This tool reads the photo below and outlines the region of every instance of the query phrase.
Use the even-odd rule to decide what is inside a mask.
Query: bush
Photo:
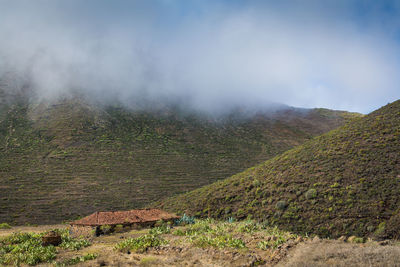
[[[169,226],[163,225],[162,226],[156,227],[153,228],[149,230],[149,234],[155,235],[166,234],[170,233],[171,232],[171,228]]]
[[[386,222],[381,222],[383,223],[380,223],[374,233],[374,237],[378,239],[382,239],[386,238],[385,230],[386,228]]]
[[[7,223],[1,223],[0,225],[0,229],[11,229],[12,227]]]
[[[113,229],[113,227],[109,225],[102,225],[101,227],[100,225],[100,230],[102,234],[108,234],[112,233]]]
[[[229,217],[227,220],[228,223],[232,223],[235,222],[235,218],[233,217]]]
[[[393,215],[387,222],[384,226],[381,233],[380,232],[380,237],[388,238],[393,239],[400,239],[400,211],[398,211],[397,214]]]
[[[176,226],[177,225],[181,225],[194,224],[195,222],[195,218],[191,216],[187,216],[185,213],[181,218],[175,221]]]
[[[124,226],[120,224],[119,224],[114,227],[114,231],[115,233],[119,233],[124,232]]]
[[[317,194],[317,193],[316,189],[312,188],[313,189],[309,189],[305,194],[306,199],[312,199],[316,198]]]
[[[282,210],[286,209],[287,205],[286,201],[280,200],[282,201],[278,201],[276,204],[276,208],[280,210]]]

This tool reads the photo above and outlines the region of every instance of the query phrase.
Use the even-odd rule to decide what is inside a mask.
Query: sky
[[[101,101],[118,101],[128,106],[143,102],[150,103],[179,103],[196,110],[219,112],[239,106],[253,108],[264,108],[277,102],[297,107],[321,107],[367,113],[400,98],[400,1],[310,0],[274,1],[262,0],[136,0],[0,0],[0,79],[12,74],[18,77],[19,84],[27,82],[39,98],[51,99],[79,92]]]

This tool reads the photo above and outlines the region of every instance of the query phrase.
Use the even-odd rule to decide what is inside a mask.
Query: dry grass
[[[287,257],[284,261],[277,265],[280,266],[303,267],[313,266],[315,267],[324,266],[346,267],[353,266],[358,266],[362,267],[373,266],[386,266],[391,267],[400,266],[400,246],[396,245],[392,245],[382,246],[374,242],[363,244],[353,244],[332,240],[324,240],[319,242],[307,242],[299,244]]]

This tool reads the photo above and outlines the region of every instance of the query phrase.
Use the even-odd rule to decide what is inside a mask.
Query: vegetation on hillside
[[[328,237],[337,237],[343,235],[370,236],[378,238],[400,238],[399,216],[400,190],[400,100],[399,100],[337,129],[316,138],[271,159],[262,164],[226,179],[193,191],[167,199],[159,203],[160,207],[169,211],[180,212],[204,217],[227,218],[233,216],[237,218],[254,218],[271,225],[277,225],[284,229],[299,233],[312,233]]]
[[[83,100],[71,99],[52,103],[34,103],[22,98],[17,101],[10,101],[0,104],[0,174],[0,221],[15,224],[32,223],[47,224],[72,219],[89,214],[97,210],[123,210],[141,207],[162,197],[189,191],[224,178],[269,158],[347,121],[349,116],[359,116],[356,114],[326,110],[301,110],[290,108],[269,114],[257,114],[249,116],[238,112],[219,118],[185,112],[172,108],[155,111],[133,111],[117,106],[109,107],[90,105]]]

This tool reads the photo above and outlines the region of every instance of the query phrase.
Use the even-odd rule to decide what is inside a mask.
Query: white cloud
[[[0,34],[4,37],[0,41],[1,70],[11,67],[29,77],[38,93],[44,97],[52,97],[78,89],[104,99],[117,98],[127,104],[136,99],[183,101],[197,109],[216,111],[239,105],[255,107],[268,105],[272,101],[296,106],[311,107],[319,106],[367,112],[399,97],[399,79],[396,74],[399,70],[398,45],[379,23],[362,29],[352,20],[337,21],[334,14],[320,14],[318,9],[311,12],[304,9],[300,13],[282,12],[272,7],[237,9],[224,13],[219,7],[213,10],[211,6],[202,16],[175,18],[183,23],[164,21],[153,14],[159,14],[150,7],[130,12],[114,10],[111,15],[102,15],[100,3],[88,13],[84,4],[74,18],[74,8],[81,8],[78,1],[67,9],[48,4],[43,12],[38,3],[51,3],[40,0],[33,6],[27,2],[14,6],[5,1],[0,3]],[[142,15],[135,17],[138,12],[148,12],[150,16]]]

